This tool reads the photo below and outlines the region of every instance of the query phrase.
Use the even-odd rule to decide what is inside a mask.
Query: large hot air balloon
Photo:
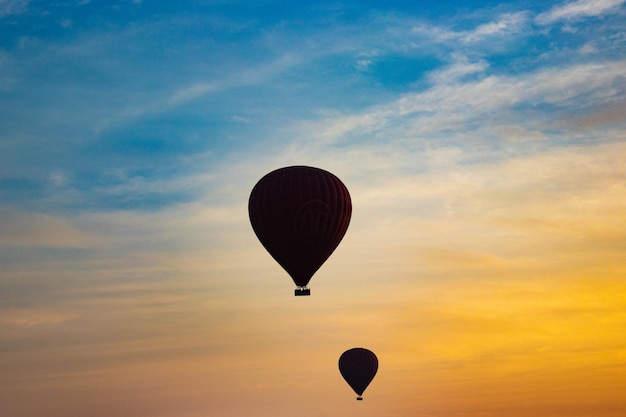
[[[341,180],[331,173],[321,169],[307,166],[292,166],[278,169],[267,174],[254,186],[249,199],[249,215],[253,230],[262,244],[271,255],[288,273],[296,285],[295,295],[310,295],[308,284],[313,275],[329,257],[341,241],[349,225],[352,207],[349,192]]]
[[[364,348],[353,348],[344,352],[339,359],[339,369],[342,376],[357,395],[357,400],[362,400],[362,394],[373,379],[377,372],[378,368],[378,360],[375,354],[369,350]]]

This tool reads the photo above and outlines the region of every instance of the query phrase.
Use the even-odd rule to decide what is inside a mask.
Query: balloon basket
[[[310,289],[305,287],[299,287],[294,290],[294,295],[297,296],[309,296],[310,294]]]
[[[358,401],[362,401],[364,399],[360,396],[359,396],[355,399]]]

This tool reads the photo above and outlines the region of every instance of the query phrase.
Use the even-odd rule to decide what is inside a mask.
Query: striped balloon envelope
[[[331,173],[322,169],[306,166],[291,166],[272,171],[260,179],[251,192],[248,207],[250,221],[255,234],[268,252],[291,277],[296,285],[295,295],[310,295],[308,284],[314,274],[330,256],[340,243],[346,232],[350,221],[352,209],[350,194],[341,180]]]

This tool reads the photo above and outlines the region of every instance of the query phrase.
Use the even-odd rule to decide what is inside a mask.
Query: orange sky
[[[626,207],[621,158],[626,149],[621,143],[571,152],[560,159],[553,155],[516,160],[468,173],[433,174],[404,181],[390,180],[372,191],[358,184],[355,167],[342,175],[353,196],[354,216],[342,245],[311,281],[312,297],[292,297],[292,283],[258,243],[247,221],[245,196],[226,212],[215,212],[201,204],[181,206],[171,212],[138,218],[126,213],[80,220],[73,224],[103,224],[101,231],[75,231],[77,241],[94,232],[101,259],[35,261],[28,273],[75,283],[62,300],[42,300],[42,304],[55,302],[56,308],[9,309],[0,319],[4,347],[22,346],[4,354],[2,384],[3,414],[81,416],[85,409],[95,410],[93,416],[130,415],[135,408],[154,416],[205,416],[216,411],[225,416],[327,416],[353,414],[368,416],[589,416],[619,416],[625,408],[626,312],[623,253],[626,228],[617,228]],[[367,347],[379,355],[380,370],[360,403],[341,378],[336,367],[339,354],[353,346]],[[116,246],[116,231],[131,223],[139,230],[152,224],[185,237],[165,248],[153,247],[124,257]],[[38,218],[52,229],[73,226],[52,219]],[[127,281],[132,276],[150,276],[150,281]],[[445,161],[439,169],[452,169],[455,162]],[[532,168],[534,176],[519,176],[519,172]]]

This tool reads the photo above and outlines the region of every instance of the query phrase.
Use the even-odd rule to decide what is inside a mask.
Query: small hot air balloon
[[[259,180],[250,194],[248,209],[252,228],[263,246],[291,277],[296,285],[295,295],[310,295],[308,284],[313,275],[336,249],[346,232],[350,221],[352,207],[349,192],[339,178],[327,171],[317,168],[305,166],[291,166],[272,171]]]
[[[362,400],[362,395],[365,390],[373,379],[377,372],[378,368],[378,360],[375,354],[370,350],[363,348],[353,348],[346,351],[340,356],[339,363],[339,369],[342,376],[357,395],[357,400]]]

